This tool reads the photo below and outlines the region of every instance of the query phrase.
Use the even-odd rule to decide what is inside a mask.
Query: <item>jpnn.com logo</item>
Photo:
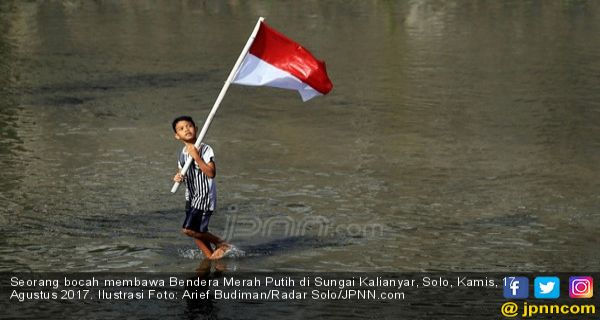
[[[527,277],[504,277],[504,288],[503,292],[504,298],[511,299],[524,299],[528,298],[529,292],[529,282]]]

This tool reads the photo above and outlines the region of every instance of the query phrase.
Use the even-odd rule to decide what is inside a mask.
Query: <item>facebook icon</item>
[[[504,288],[503,292],[504,298],[511,299],[524,299],[528,298],[529,290],[529,283],[527,277],[504,277]]]

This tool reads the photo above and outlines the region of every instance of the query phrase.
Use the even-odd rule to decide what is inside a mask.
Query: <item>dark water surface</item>
[[[231,87],[206,138],[216,151],[220,203],[211,225],[213,232],[226,236],[243,252],[222,262],[228,270],[418,271],[425,270],[488,271],[549,271],[600,270],[597,251],[600,217],[600,3],[593,1],[238,1],[4,1],[0,2],[0,271],[193,271],[203,260],[192,242],[178,231],[183,217],[183,193],[169,194],[180,144],[174,140],[169,121],[179,114],[192,114],[201,125],[259,16],[324,59],[335,88],[331,94],[303,104],[295,92],[267,88]]]

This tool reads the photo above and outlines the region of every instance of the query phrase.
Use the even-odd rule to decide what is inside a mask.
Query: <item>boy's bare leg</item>
[[[218,248],[223,247],[228,248],[229,246],[229,244],[222,239],[215,235],[209,232],[205,232],[206,239],[211,243],[215,245],[217,249]]]
[[[210,259],[215,260],[223,258],[227,251],[231,246],[226,242],[222,239],[215,235],[208,232],[206,234],[206,239],[210,241],[211,243],[215,244],[215,251],[214,249],[213,254],[210,258]]]
[[[185,229],[185,227],[182,231],[182,232],[187,235],[194,238],[206,240],[211,243],[215,245],[217,247],[223,247],[221,246],[229,247],[230,245],[222,239],[215,235],[207,231],[208,232],[199,232],[189,229]]]
[[[206,257],[209,258],[212,256],[213,252],[209,242],[204,235],[204,233],[200,233],[193,230],[183,228],[182,232],[188,236],[192,237],[197,246],[198,246]]]
[[[196,244],[201,250],[205,256],[205,257],[210,258],[214,252],[212,250],[210,244],[200,239],[194,238],[193,239]]]

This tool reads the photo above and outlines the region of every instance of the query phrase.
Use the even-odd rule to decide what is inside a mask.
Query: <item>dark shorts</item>
[[[201,210],[191,207],[189,203],[186,203],[186,216],[182,226],[182,228],[191,230],[199,232],[207,232],[209,223],[213,211],[205,211]]]

